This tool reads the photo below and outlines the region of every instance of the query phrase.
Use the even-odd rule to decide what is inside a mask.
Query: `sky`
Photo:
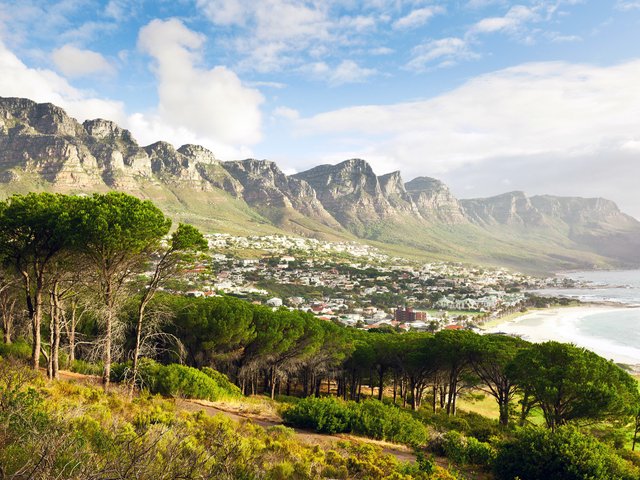
[[[624,211],[640,219],[640,0],[341,0],[158,0],[154,1],[32,0],[0,0],[0,97],[18,96],[58,104],[79,120],[106,117],[129,129],[143,146],[163,139],[177,146],[194,142],[209,147],[220,160],[254,158],[275,160],[287,174],[351,158],[365,158],[379,175],[400,169],[406,182],[419,175],[440,178],[461,198],[488,196],[518,189],[533,194],[600,196],[615,200]]]

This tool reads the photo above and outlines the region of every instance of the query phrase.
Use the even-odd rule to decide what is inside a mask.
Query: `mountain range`
[[[207,231],[221,231],[243,235],[285,233],[335,240],[360,240],[379,246],[392,253],[442,260],[497,264],[533,271],[590,268],[632,267],[640,266],[640,222],[620,211],[614,202],[600,198],[559,197],[546,195],[529,197],[522,192],[511,192],[489,198],[458,200],[440,180],[422,176],[405,183],[399,171],[378,176],[364,159],[350,159],[335,165],[322,165],[288,176],[273,162],[262,160],[219,161],[211,151],[199,145],[184,145],[177,149],[163,141],[140,147],[129,131],[108,120],[100,119],[78,122],[57,106],[25,99],[0,97],[0,196],[38,190],[71,193],[103,192],[114,189],[151,199],[173,218],[198,225]]]

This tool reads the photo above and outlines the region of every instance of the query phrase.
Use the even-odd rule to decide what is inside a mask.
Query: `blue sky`
[[[122,0],[103,2],[87,0],[37,1],[0,1],[0,96],[21,96],[59,104],[80,120],[98,117],[111,118],[132,131],[143,145],[163,138],[175,144],[202,143],[223,160],[252,157],[276,160],[287,173],[356,156],[369,160],[378,174],[400,169],[406,181],[418,175],[434,176],[448,183],[459,197],[485,196],[518,189],[533,193],[612,197],[628,212],[640,217],[640,200],[635,184],[640,175],[640,0],[461,0],[457,1],[415,0],[182,0],[149,2]]]

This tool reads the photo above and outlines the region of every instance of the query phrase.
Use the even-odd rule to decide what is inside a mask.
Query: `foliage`
[[[213,369],[209,367],[204,367],[200,370],[206,375],[216,382],[216,383],[221,390],[225,391],[227,395],[232,396],[240,396],[241,394],[240,389],[236,385],[229,381],[228,377],[222,373]]]
[[[432,451],[445,456],[450,460],[460,465],[474,465],[481,466],[488,469],[492,469],[496,456],[496,449],[488,443],[480,441],[473,437],[468,437],[454,430],[451,430],[441,435],[437,436],[431,441],[429,446]]]
[[[367,400],[363,402],[352,404],[353,411],[352,426],[352,431],[365,436],[385,440],[389,440],[400,443],[417,446],[425,444],[427,438],[427,431],[424,425],[418,421],[409,413],[395,406],[384,404],[376,400]]]
[[[0,467],[3,478],[32,478],[42,480],[52,478],[76,480],[118,478],[136,478],[142,480],[160,480],[216,478],[221,480],[244,479],[372,479],[385,478],[401,480],[454,479],[444,469],[435,466],[429,475],[415,467],[400,463],[392,456],[383,454],[379,446],[341,441],[327,445],[310,445],[300,442],[290,429],[282,427],[264,429],[250,422],[235,422],[223,416],[209,416],[202,412],[190,413],[177,411],[170,402],[143,396],[130,403],[114,392],[106,393],[101,389],[59,382],[45,389],[38,385],[33,372],[9,366],[5,362],[0,365],[0,394],[6,394],[7,379],[16,387],[9,390],[17,392],[11,402],[0,403]],[[19,422],[5,421],[13,413]],[[29,375],[26,379],[16,382],[23,375]]]
[[[27,342],[21,340],[8,344],[4,343],[0,343],[0,357],[7,358],[12,358],[18,360],[24,361],[28,361],[31,357],[32,352],[31,347]]]
[[[358,403],[349,401],[345,402],[332,397],[319,398],[307,397],[285,411],[283,416],[286,422],[297,427],[313,429],[318,432],[327,433],[350,432],[377,439],[387,440],[410,445],[421,445],[425,443],[427,438],[427,432],[425,426],[413,418],[411,414],[394,406],[384,404],[376,400],[369,400]]]
[[[640,470],[622,459],[611,449],[590,436],[579,433],[573,426],[562,426],[554,432],[537,428],[522,429],[514,440],[505,442],[500,448],[495,463],[495,472],[498,479],[511,480],[516,477],[525,480],[589,480],[593,479],[630,480],[639,478]]]
[[[349,404],[333,397],[325,397],[321,398],[309,397],[299,401],[292,407],[286,410],[283,415],[283,419],[289,424],[301,428],[312,429],[317,432],[333,434],[337,433],[350,432],[353,414],[353,411]]]
[[[628,414],[630,406],[637,395],[638,387],[634,379],[615,364],[587,350],[572,345],[555,342],[546,342],[541,344],[532,344],[528,348],[520,350],[508,367],[508,374],[533,400],[542,410],[547,426],[553,429],[572,420],[618,418]]]
[[[72,363],[69,368],[70,371],[86,375],[99,375],[102,373],[103,367],[101,363],[96,364],[81,360],[76,359]]]
[[[438,431],[443,432],[450,430],[456,430],[468,436],[473,437],[481,441],[487,442],[493,437],[499,437],[503,433],[497,421],[479,414],[472,412],[458,411],[455,416],[446,415],[446,412],[440,411],[434,413],[429,409],[421,409],[419,413],[419,418],[426,424],[431,426]]]
[[[150,392],[168,396],[210,400],[212,401],[240,396],[240,391],[235,385],[231,384],[226,376],[209,368],[203,371],[195,368],[177,364],[162,365],[150,359],[143,358],[140,363],[139,374],[143,386]],[[112,377],[113,381],[123,381],[130,375],[131,363],[113,364]]]

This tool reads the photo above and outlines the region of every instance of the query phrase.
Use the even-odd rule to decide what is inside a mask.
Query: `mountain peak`
[[[405,188],[412,193],[417,193],[423,191],[431,192],[435,190],[439,190],[443,188],[448,189],[445,184],[441,181],[431,177],[421,176],[413,179],[405,184]]]
[[[588,268],[592,266],[628,266],[640,264],[640,222],[620,212],[614,202],[599,198],[558,197],[543,195],[529,197],[519,190],[489,198],[458,201],[441,181],[428,177],[418,177],[405,184],[399,171],[377,176],[368,162],[357,157],[333,165],[322,165],[288,177],[273,161],[250,159],[220,163],[212,152],[201,146],[188,144],[177,149],[163,140],[141,148],[128,131],[105,119],[88,120],[81,125],[58,107],[17,98],[0,98],[0,181],[3,195],[25,191],[31,185],[63,192],[89,192],[115,188],[136,194],[144,193],[183,218],[223,230],[231,230],[244,221],[239,230],[247,233],[279,231],[305,235],[371,239],[421,250],[432,257],[497,263],[534,268]]]
[[[11,97],[0,97],[0,120],[4,125],[4,129],[7,129],[18,124],[32,130],[32,133],[46,135],[55,135],[73,137],[84,133],[84,129],[61,108],[51,103],[37,103],[27,99]]]
[[[211,151],[204,147],[199,145],[193,144],[186,144],[178,148],[177,152],[187,157],[191,158],[194,162],[198,163],[207,164],[213,164],[219,162]]]

